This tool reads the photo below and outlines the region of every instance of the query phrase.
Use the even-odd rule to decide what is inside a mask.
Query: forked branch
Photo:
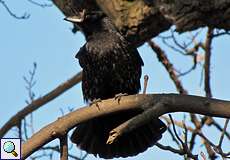
[[[59,119],[43,128],[35,134],[22,145],[22,159],[26,158],[38,149],[49,142],[66,134],[69,130],[73,128],[77,125],[88,120],[105,115],[111,114],[112,113],[130,110],[141,110],[146,111],[150,109],[152,118],[155,118],[167,113],[178,112],[185,112],[201,114],[209,116],[213,116],[225,118],[230,118],[230,101],[226,101],[215,99],[193,96],[173,94],[140,94],[138,95],[133,95],[122,97],[119,102],[113,98],[111,99],[101,101],[103,102],[98,102],[99,109],[95,106],[81,108],[66,115],[60,118]],[[162,105],[155,105],[160,103]],[[145,118],[145,116],[142,117]]]

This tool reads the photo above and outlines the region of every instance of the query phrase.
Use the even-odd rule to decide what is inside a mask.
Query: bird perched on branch
[[[100,12],[94,12],[88,13],[85,10],[76,12],[74,16],[65,18],[66,20],[74,23],[78,26],[85,36],[87,42],[83,45],[75,57],[78,58],[80,65],[83,69],[82,88],[84,98],[87,102],[91,102],[96,99],[106,99],[114,97],[120,93],[133,94],[137,94],[140,89],[141,67],[143,66],[143,62],[136,48],[129,43],[116,29],[110,20],[110,19]],[[116,127],[141,112],[142,111],[128,111],[98,118],[88,121],[77,126],[71,137],[72,142],[76,143],[78,147],[79,147],[87,152],[103,158],[124,157],[136,155],[144,151],[149,147],[153,145],[162,137],[162,133],[167,129],[164,123],[158,119],[154,119],[150,122],[118,138],[118,140],[111,144],[106,143],[109,136],[109,132]]]

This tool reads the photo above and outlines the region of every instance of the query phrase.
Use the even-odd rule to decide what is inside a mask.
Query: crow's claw
[[[116,94],[114,98],[116,100],[118,100],[118,104],[120,102],[121,98],[121,97],[125,96],[129,96],[128,95],[127,93],[118,93],[120,94]]]
[[[96,107],[100,110],[98,103],[99,102],[103,101],[99,98],[97,99],[95,99],[89,103],[90,106],[95,105],[96,105]]]

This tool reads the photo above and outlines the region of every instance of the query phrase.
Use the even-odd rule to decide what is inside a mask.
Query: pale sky
[[[1,75],[0,84],[0,100],[1,114],[0,127],[12,116],[26,105],[24,100],[28,99],[28,94],[25,88],[25,83],[22,77],[28,75],[28,71],[32,69],[33,62],[37,63],[37,70],[35,78],[37,82],[34,89],[37,98],[44,95],[63,82],[81,70],[77,60],[74,57],[80,47],[84,44],[85,40],[81,33],[73,34],[71,31],[72,25],[64,21],[62,13],[55,7],[42,8],[34,5],[26,1],[14,1],[6,0],[12,10],[19,15],[25,12],[32,14],[28,20],[18,20],[11,17],[0,4],[0,17],[1,21],[0,30],[0,56],[0,71]],[[230,65],[229,61],[230,57],[229,51],[230,47],[229,44],[230,38],[226,36],[214,40],[213,47],[213,53],[211,65],[211,84],[214,98],[230,100],[230,96],[229,92],[230,88]],[[68,107],[73,108],[84,106],[81,90],[81,85],[79,84],[50,103],[42,107],[34,113],[34,121],[36,131],[55,120],[62,115],[60,108],[66,113],[68,112]],[[145,64],[143,68],[143,75],[148,74],[150,78],[147,93],[177,93],[174,86],[162,65],[158,61],[155,55],[147,45],[143,45],[139,50]],[[197,69],[181,79],[185,88],[192,94],[202,96],[204,95],[203,86],[200,86],[201,70],[201,65]],[[183,159],[167,151],[161,151],[156,147],[152,147],[145,152],[133,158],[126,159],[141,159],[150,160],[157,159],[172,160]],[[191,66],[192,59],[188,57],[185,58],[179,54],[173,52],[164,46],[163,48],[167,53],[169,58],[175,65],[177,69],[184,71]],[[161,141],[164,144],[170,145],[172,141],[165,133]],[[219,133],[214,130],[208,135],[212,138],[219,137]],[[88,156],[88,160],[94,159],[93,156]],[[173,117],[184,115],[179,113]],[[198,39],[205,39],[202,35]],[[202,147],[197,153],[204,150]],[[161,44],[160,40],[156,40]],[[12,136],[11,132],[8,136]]]

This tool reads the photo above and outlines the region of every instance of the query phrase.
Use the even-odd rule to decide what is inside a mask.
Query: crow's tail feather
[[[162,136],[162,133],[166,130],[166,126],[162,121],[158,119],[154,119],[149,123],[142,126],[130,132],[119,137],[118,140],[111,144],[105,144],[109,136],[109,132],[116,127],[127,120],[134,116],[137,113],[129,112],[125,112],[127,113],[122,113],[99,118],[91,120],[79,125],[74,131],[71,137],[72,142],[77,144],[78,147],[87,152],[95,155],[95,156],[99,155],[99,157],[104,158],[124,157],[133,156],[144,151],[149,147],[153,146]]]

